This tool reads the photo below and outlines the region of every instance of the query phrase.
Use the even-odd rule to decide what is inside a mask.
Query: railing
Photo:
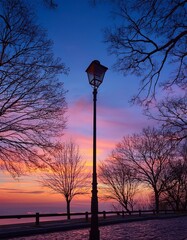
[[[89,217],[91,214],[91,212],[79,213],[70,213],[69,216],[65,213],[60,213],[44,214],[40,214],[38,211],[36,214],[18,215],[4,215],[0,216],[0,219],[16,219],[31,218],[35,218],[35,224],[37,227],[40,223],[40,218],[49,217],[70,217],[70,218],[74,216],[84,216],[85,220],[86,221],[88,222],[89,221]],[[136,211],[128,211],[130,212],[124,211],[108,211],[98,212],[99,217],[105,219],[106,219],[108,214],[108,216],[119,216],[123,217],[128,216],[141,216],[139,217],[152,214],[150,215],[155,215],[157,214],[155,210],[140,210]],[[160,214],[179,213],[172,210],[160,210],[159,213]],[[183,211],[182,213],[187,213],[187,211]]]

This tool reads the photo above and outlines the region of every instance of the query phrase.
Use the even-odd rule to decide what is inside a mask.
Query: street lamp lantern
[[[90,240],[99,240],[100,238],[100,234],[98,224],[98,197],[97,192],[98,194],[97,185],[97,174],[96,153],[96,108],[97,94],[97,90],[100,85],[103,81],[104,75],[108,68],[100,64],[99,60],[94,60],[89,66],[86,70],[86,71],[88,75],[88,79],[90,84],[93,88],[93,165],[92,184],[92,188],[91,209],[91,225],[90,236]]]
[[[88,78],[90,85],[97,89],[103,81],[104,76],[106,71],[107,71],[108,68],[100,64],[101,63],[97,60],[94,60],[89,66],[86,70],[87,74],[88,74]]]

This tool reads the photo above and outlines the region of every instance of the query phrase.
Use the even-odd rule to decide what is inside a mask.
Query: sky
[[[129,103],[132,96],[138,92],[139,80],[132,76],[128,76],[124,77],[121,73],[115,72],[112,67],[115,62],[115,57],[108,54],[107,49],[107,45],[104,41],[104,29],[115,24],[117,20],[110,15],[111,5],[104,4],[100,4],[94,7],[88,0],[57,0],[58,8],[54,10],[46,8],[40,4],[37,9],[38,18],[37,22],[47,29],[49,38],[54,41],[54,52],[56,57],[60,57],[70,70],[69,74],[59,76],[64,83],[65,90],[68,90],[66,97],[68,107],[67,118],[68,116],[67,128],[64,133],[63,141],[73,139],[79,146],[82,158],[87,161],[87,165],[92,166],[92,147],[93,111],[92,106],[93,100],[92,93],[92,89],[88,82],[88,79],[85,70],[93,60],[99,60],[102,65],[108,67],[104,80],[98,91],[97,104],[97,157],[98,163],[104,160],[115,146],[115,144],[121,140],[123,136],[141,131],[142,128],[147,126],[151,123],[142,113],[142,109],[138,106]],[[6,173],[0,173],[1,181],[0,210],[0,214],[10,214],[34,212],[55,212],[64,210],[64,202],[61,196],[52,193],[48,190],[42,188],[37,181],[36,175],[22,177],[16,181]],[[72,211],[80,211],[82,204],[86,210],[90,210],[90,197],[80,199],[72,202]],[[102,202],[100,206],[104,209],[109,204]]]

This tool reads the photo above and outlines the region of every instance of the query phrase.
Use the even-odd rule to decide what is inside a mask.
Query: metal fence
[[[88,222],[91,215],[91,212],[74,213],[70,213],[69,215],[66,213],[58,213],[42,214],[38,212],[34,214],[18,215],[2,215],[1,214],[0,219],[23,219],[34,218],[35,220],[35,225],[39,225],[42,218],[50,217],[51,219],[54,217],[62,217],[71,218],[71,219],[79,217],[83,219]],[[122,216],[120,217],[131,216],[140,216],[161,214],[170,214],[179,213],[172,210],[160,210],[158,214],[155,210],[139,210],[137,211],[106,211],[98,212],[98,216],[101,218],[106,219],[107,217]],[[187,211],[183,212],[181,213],[187,213]]]

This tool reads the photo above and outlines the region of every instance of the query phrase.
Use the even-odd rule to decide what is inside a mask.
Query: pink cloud
[[[121,140],[124,135],[126,135],[138,132],[144,127],[152,124],[146,117],[141,114],[141,110],[137,107],[120,108],[116,108],[107,106],[101,106],[98,102],[97,107],[97,151],[98,159],[102,159],[107,157],[107,156],[115,146],[117,142]],[[93,118],[93,110],[92,101],[88,101],[86,98],[82,98],[70,105],[69,107],[68,114],[69,117],[68,122],[68,127],[65,133],[65,140],[70,138],[76,141],[80,148],[81,153],[85,159],[92,160],[92,150]]]
[[[119,139],[124,135],[134,133],[141,130],[144,127],[152,123],[141,113],[141,109],[135,106],[127,108],[113,108],[97,105],[97,131],[99,135],[101,131],[104,137],[106,133],[107,138],[112,138]],[[69,107],[68,114],[69,118],[68,119],[68,128],[65,133],[70,133],[74,134],[77,132],[87,135],[92,135],[93,122],[93,111],[92,102],[82,98],[77,101]]]

